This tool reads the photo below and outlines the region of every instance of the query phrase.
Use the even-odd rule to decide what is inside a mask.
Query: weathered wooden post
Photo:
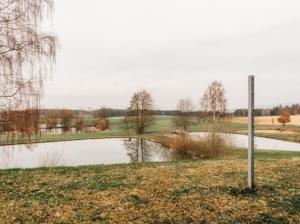
[[[253,190],[254,186],[254,76],[249,76],[248,79],[248,127],[248,186],[250,190]]]

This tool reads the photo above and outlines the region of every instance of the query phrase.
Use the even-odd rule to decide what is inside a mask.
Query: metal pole
[[[248,105],[248,186],[250,190],[253,190],[254,186],[254,76],[249,76],[248,79]]]

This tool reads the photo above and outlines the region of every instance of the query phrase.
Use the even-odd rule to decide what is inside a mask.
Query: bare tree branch
[[[45,16],[51,15],[54,0],[1,0],[0,5],[0,121],[5,121],[9,123],[7,127],[8,133],[11,131],[16,131],[29,134],[33,132],[29,131],[36,128],[38,117],[35,117],[39,106],[39,102],[43,89],[43,83],[52,66],[55,61],[56,51],[56,39],[54,35],[45,34],[42,30],[42,23]]]

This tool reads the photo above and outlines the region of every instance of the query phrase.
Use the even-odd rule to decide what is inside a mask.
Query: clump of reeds
[[[39,167],[54,167],[58,165],[62,158],[63,152],[64,151],[56,152],[49,152],[49,151],[40,155],[39,162]]]
[[[221,149],[225,147],[225,141],[222,135],[214,133],[209,133],[204,137],[194,138],[186,134],[182,135],[168,136],[163,137],[160,139],[160,143],[164,146],[170,148],[176,152],[189,155],[192,157],[201,158],[212,158],[217,157],[220,153]]]

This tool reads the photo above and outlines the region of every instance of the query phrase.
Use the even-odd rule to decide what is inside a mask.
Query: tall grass
[[[221,135],[214,133],[208,133],[205,137],[193,138],[187,134],[171,136],[165,136],[160,138],[159,142],[164,146],[170,148],[176,152],[189,155],[193,157],[200,158],[211,158],[218,157],[220,153],[221,149],[225,147],[225,140],[222,135]]]
[[[64,151],[56,152],[52,152],[48,151],[40,155],[39,160],[39,167],[54,167],[58,165],[62,158],[63,152]]]

